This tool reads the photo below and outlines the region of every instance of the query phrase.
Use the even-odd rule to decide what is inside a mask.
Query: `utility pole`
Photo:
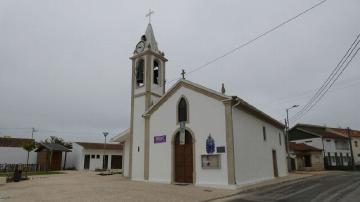
[[[351,130],[348,126],[347,131],[348,137],[350,146],[351,158],[352,169],[355,170],[354,158],[353,153],[352,145],[351,136]]]
[[[103,170],[105,167],[105,159],[106,145],[106,138],[109,133],[107,132],[103,132],[103,133],[105,140],[104,144],[103,159]],[[106,167],[107,169],[107,166]]]
[[[288,162],[287,160],[288,164],[288,172],[291,172],[292,171],[291,164],[290,152],[289,143],[290,142],[289,139],[289,126],[290,128],[289,119],[289,110],[300,106],[298,105],[294,105],[291,107],[286,109],[286,117],[285,124],[286,128],[285,126],[286,138],[287,150]]]
[[[285,132],[286,144],[287,156],[287,160],[288,172],[291,172],[291,162],[290,153],[289,142],[288,127],[288,122],[286,117],[285,120]]]

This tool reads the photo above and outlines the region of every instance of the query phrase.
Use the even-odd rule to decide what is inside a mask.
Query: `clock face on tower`
[[[136,50],[135,48],[136,53],[140,53],[144,51],[145,45],[144,41],[140,41],[136,46]]]

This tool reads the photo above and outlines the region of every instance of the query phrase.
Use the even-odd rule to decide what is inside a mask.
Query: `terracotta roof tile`
[[[334,131],[345,137],[348,137],[348,134],[347,129],[337,128],[330,128],[330,130]],[[360,137],[360,131],[355,130],[351,130],[351,137]]]
[[[299,144],[291,142],[290,141],[289,148],[290,146],[290,150],[297,151],[322,151],[322,150],[308,145],[303,143],[297,143]]]

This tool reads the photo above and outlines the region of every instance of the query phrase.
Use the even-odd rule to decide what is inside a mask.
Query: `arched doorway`
[[[175,136],[174,143],[174,156],[175,160],[174,161],[174,171],[175,175],[174,177],[174,181],[180,183],[193,183],[193,140],[191,135],[189,131],[185,130],[185,144],[180,144],[180,132],[177,132]]]

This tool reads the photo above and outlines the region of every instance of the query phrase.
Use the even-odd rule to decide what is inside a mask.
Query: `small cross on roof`
[[[150,9],[149,10],[149,11],[146,15],[146,17],[149,17],[149,25],[151,22],[151,15],[154,14],[154,11]]]

